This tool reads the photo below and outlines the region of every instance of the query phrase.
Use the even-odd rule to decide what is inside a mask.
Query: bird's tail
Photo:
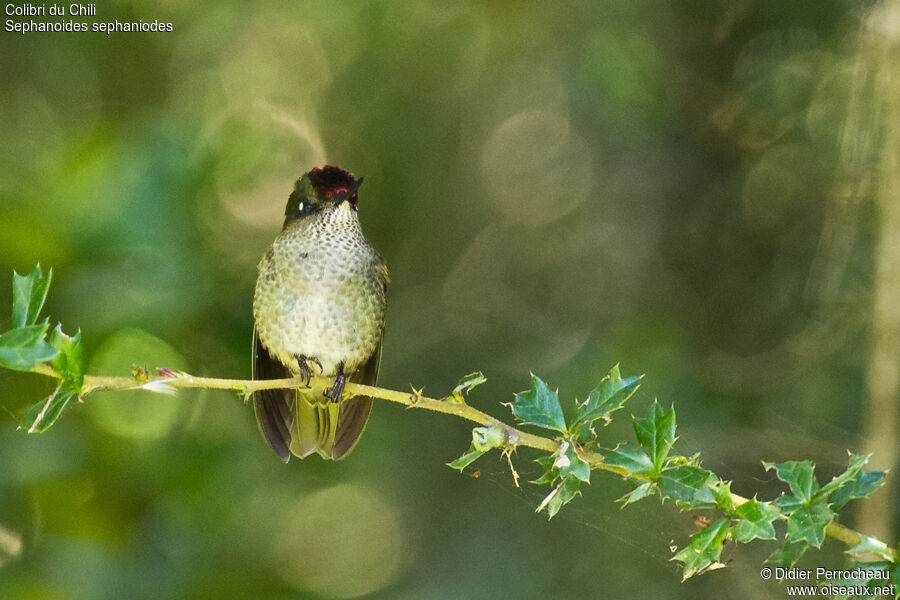
[[[356,445],[365,427],[371,408],[371,398],[360,396],[350,398],[341,403],[332,402],[324,398],[320,402],[316,399],[310,400],[308,395],[300,391],[295,400],[295,415],[291,430],[290,451],[301,459],[317,451],[324,459],[339,460],[349,454]]]

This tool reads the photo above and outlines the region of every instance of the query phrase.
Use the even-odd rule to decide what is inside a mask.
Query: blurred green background
[[[874,466],[891,466],[897,448],[869,424],[887,418],[873,409],[872,356],[884,357],[876,299],[884,288],[885,240],[893,240],[880,172],[887,142],[875,107],[885,103],[877,49],[886,43],[873,14],[897,5],[839,1],[575,2],[101,2],[96,20],[171,21],[172,33],[0,33],[0,300],[9,305],[11,272],[54,267],[48,312],[70,332],[82,328],[90,374],[128,374],[132,363],[232,378],[250,376],[251,301],[257,261],[277,232],[293,180],[326,161],[365,176],[359,218],[392,271],[380,385],[443,396],[463,374],[481,369],[490,381],[473,392],[472,404],[506,420],[511,393],[527,388],[529,370],[556,386],[566,404],[586,393],[619,360],[625,375],[648,374],[636,400],[604,434],[610,445],[631,438],[628,412],[642,413],[654,397],[677,406],[681,454],[702,451],[706,466],[733,482],[734,492],[771,498],[781,489],[759,461],[810,458],[824,482],[846,465],[846,450],[865,451],[885,439]],[[174,398],[145,393],[93,395],[42,436],[15,431],[16,416],[51,390],[45,378],[2,370],[0,377],[0,597],[17,599],[272,598],[479,598],[722,597],[783,598],[785,590],[757,574],[774,543],[725,550],[730,567],[682,583],[668,546],[684,544],[695,529],[690,516],[650,499],[622,510],[612,501],[630,488],[616,478],[596,473],[588,490],[551,522],[534,512],[546,490],[527,483],[516,490],[504,460],[484,456],[478,479],[443,466],[468,448],[471,424],[378,401],[359,449],[341,464],[310,458],[282,465],[260,438],[250,408],[229,392],[182,391]],[[884,489],[842,518],[896,542],[896,504]],[[810,565],[845,566],[834,544],[804,561]],[[535,455],[524,448],[513,460],[523,478],[536,477]]]

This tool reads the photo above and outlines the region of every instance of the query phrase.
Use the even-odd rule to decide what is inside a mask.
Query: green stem
[[[147,378],[94,376],[86,375],[80,398],[97,391],[117,391],[159,387],[163,385],[175,388],[193,388],[229,390],[241,393],[246,401],[252,393],[261,390],[306,387],[324,390],[334,382],[331,378],[313,374],[308,383],[296,378],[269,380],[249,380],[200,377],[177,371],[172,375]],[[346,395],[363,395],[401,404],[409,408],[418,408],[451,415],[477,423],[483,426],[497,426],[503,429],[510,447],[523,446],[551,452],[559,450],[559,441],[519,430],[463,402],[425,397],[419,389],[406,392],[348,382],[345,387]],[[649,481],[649,477],[631,472],[626,469],[603,463],[603,454],[579,449],[578,455],[594,469],[606,470],[626,478]],[[826,527],[826,535],[853,547],[861,543],[863,536],[858,532],[833,522]],[[59,374],[46,363],[37,363],[34,372],[53,378],[59,378]],[[738,506],[748,501],[745,497],[732,493],[733,504]],[[897,562],[897,553],[892,547],[883,554],[893,562]]]

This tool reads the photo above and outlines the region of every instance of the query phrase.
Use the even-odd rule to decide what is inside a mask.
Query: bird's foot
[[[297,357],[299,372],[302,381],[308,386],[311,379],[312,371],[310,367],[310,363],[315,363],[321,372],[322,366],[319,360],[313,357],[309,357],[302,355],[298,355]]]
[[[334,383],[330,390],[325,391],[324,395],[333,402],[341,402],[346,381],[343,371],[343,364],[339,364],[338,367]]]

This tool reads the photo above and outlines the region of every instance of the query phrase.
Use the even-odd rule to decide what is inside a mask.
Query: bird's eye
[[[298,211],[301,216],[307,216],[312,214],[316,211],[316,207],[314,203],[301,202],[298,206]]]

